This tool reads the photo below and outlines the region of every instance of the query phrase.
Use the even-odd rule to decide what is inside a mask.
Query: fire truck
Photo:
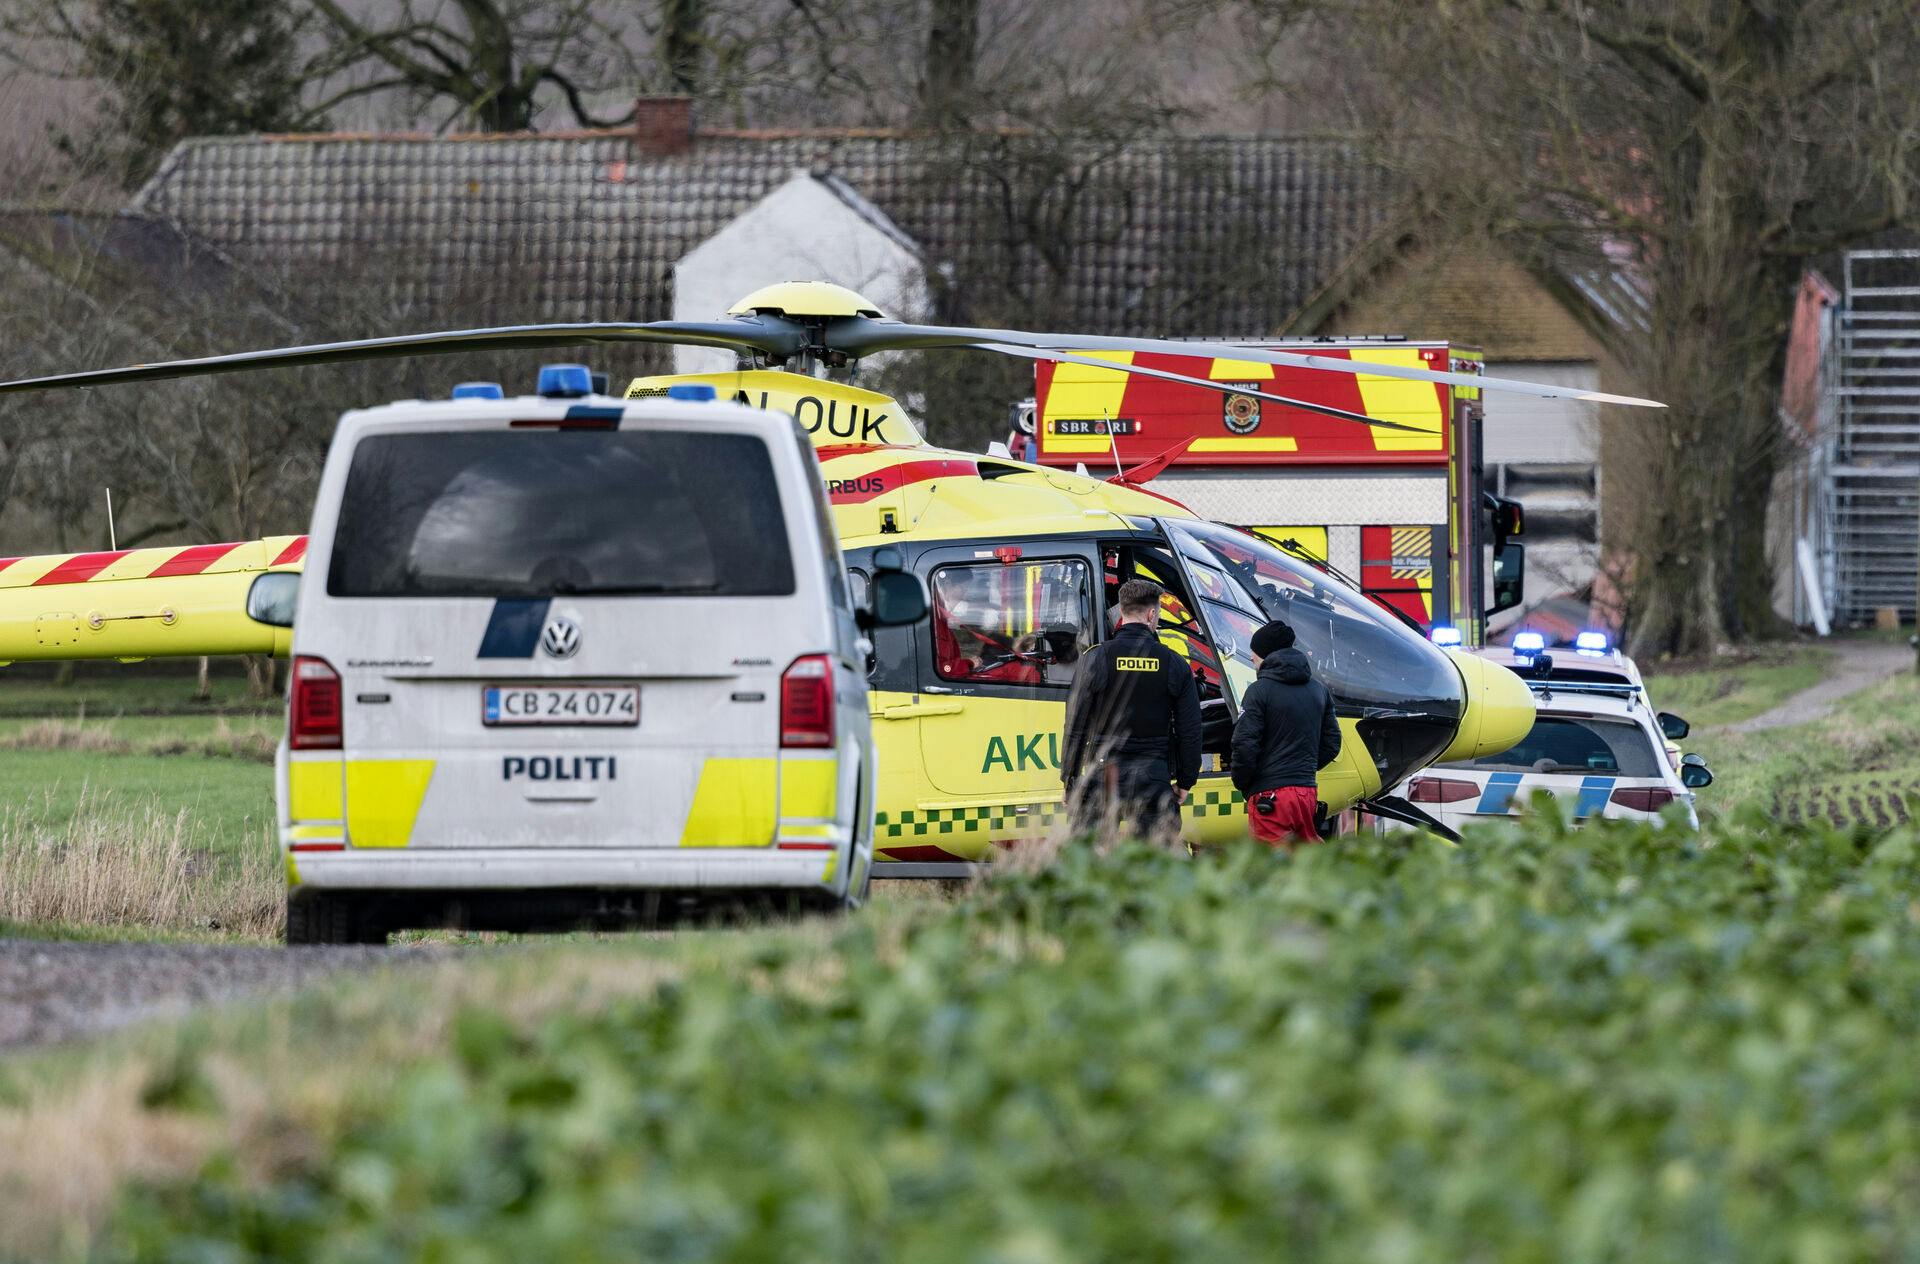
[[[1523,512],[1517,502],[1489,494],[1482,486],[1482,408],[1479,389],[1411,381],[1387,375],[1325,373],[1233,358],[1236,346],[1255,345],[1397,367],[1479,373],[1484,356],[1475,348],[1389,337],[1238,343],[1195,341],[1191,355],[1089,352],[1077,363],[1037,364],[1034,400],[1016,408],[1011,446],[1016,457],[1132,481],[1161,467],[1150,488],[1208,518],[1251,530],[1307,561],[1352,578],[1366,595],[1408,617],[1441,643],[1481,644],[1488,617],[1520,603],[1524,577]],[[1319,414],[1248,394],[1224,394],[1090,363],[1120,361],[1362,414],[1384,425]]]

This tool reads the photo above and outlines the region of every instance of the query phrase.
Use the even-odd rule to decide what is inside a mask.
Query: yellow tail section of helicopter
[[[287,536],[244,542],[0,559],[0,661],[42,661],[254,653],[285,656],[290,650],[291,629],[262,622],[248,612],[256,581],[267,573],[300,571],[304,560],[305,536]]]

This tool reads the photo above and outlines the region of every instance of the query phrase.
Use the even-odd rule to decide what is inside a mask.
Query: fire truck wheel
[[[285,942],[290,945],[353,944],[385,944],[388,932],[367,902],[349,895],[302,892],[288,894],[286,906]]]

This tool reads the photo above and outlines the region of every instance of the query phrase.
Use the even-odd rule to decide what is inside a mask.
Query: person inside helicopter
[[[939,673],[943,678],[983,683],[1041,686],[1070,686],[1080,657],[1090,644],[1085,612],[1087,602],[1085,568],[1078,563],[1049,561],[1019,565],[985,564],[942,568],[933,575],[935,648]]]

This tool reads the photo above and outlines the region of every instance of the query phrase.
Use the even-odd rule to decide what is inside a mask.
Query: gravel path
[[[300,947],[48,941],[0,938],[0,1051],[93,1034],[135,1021],[182,1014],[193,1008],[263,991],[284,991],[341,969],[363,969],[417,955],[414,950],[370,947]]]
[[[1747,732],[1809,723],[1830,713],[1841,700],[1901,673],[1914,670],[1915,654],[1910,647],[1900,643],[1843,641],[1832,645],[1838,658],[1834,672],[1824,680],[1792,696],[1772,709],[1743,721],[1727,726],[1727,732]]]

